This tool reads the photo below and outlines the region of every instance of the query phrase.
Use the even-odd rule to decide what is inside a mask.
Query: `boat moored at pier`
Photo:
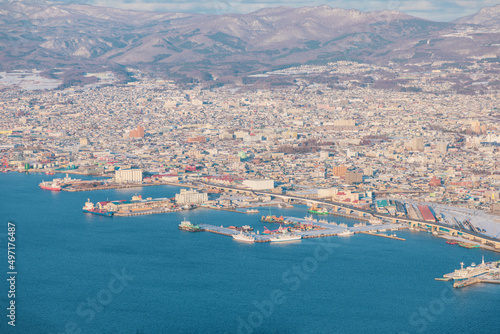
[[[111,211],[106,210],[104,209],[96,208],[92,202],[91,203],[89,198],[88,200],[83,208],[83,212],[86,213],[111,217],[114,213]]]
[[[245,234],[242,232],[238,233],[240,234],[236,234],[232,235],[233,238],[238,241],[245,242],[255,242],[255,237],[249,234]]]
[[[61,191],[62,188],[59,182],[53,181],[52,182],[42,181],[39,185],[41,189],[45,190],[56,191]]]
[[[192,224],[191,222],[184,219],[179,225],[178,228],[181,230],[192,232],[201,232],[205,230],[202,228],[197,224]]]

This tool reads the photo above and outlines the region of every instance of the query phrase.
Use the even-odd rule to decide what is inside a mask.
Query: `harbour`
[[[275,306],[274,317],[279,320],[286,314],[298,314],[284,323],[265,323],[260,327],[264,333],[280,329],[291,333],[308,331],[307,321],[319,321],[318,331],[326,333],[337,325],[339,332],[361,333],[369,326],[376,326],[381,319],[388,324],[380,332],[415,332],[406,319],[439,296],[446,282],[429,281],[429,276],[434,277],[453,270],[458,259],[470,264],[484,254],[487,259],[499,259],[498,254],[481,249],[468,249],[446,244],[444,240],[431,234],[410,232],[405,224],[396,233],[407,241],[403,242],[357,233],[347,238],[334,235],[346,229],[355,231],[390,230],[390,226],[360,225],[360,221],[330,215],[318,217],[318,224],[335,229],[330,236],[320,230],[305,232],[301,241],[246,243],[231,238],[240,231],[230,229],[203,233],[180,232],[178,225],[185,219],[193,223],[227,227],[249,225],[262,232],[263,228],[276,229],[280,225],[260,222],[261,214],[245,214],[200,208],[162,214],[112,218],[81,213],[90,193],[83,193],[33,191],[44,176],[32,174],[9,175],[13,180],[2,180],[5,191],[1,193],[5,216],[18,223],[24,253],[34,255],[23,259],[23,285],[19,292],[25,314],[38,314],[40,307],[51,311],[46,317],[47,323],[25,316],[19,319],[25,333],[64,331],[65,322],[76,322],[85,332],[98,333],[106,329],[121,332],[119,327],[108,328],[106,320],[108,316],[121,323],[130,323],[131,332],[155,333],[160,328],[172,333],[207,328],[209,332],[236,332],[239,317],[245,317],[256,310],[253,301],[264,302],[274,290],[282,290],[287,301]],[[500,295],[497,284],[476,284],[464,289],[456,289],[458,302],[446,304],[446,314],[428,326],[431,332],[459,331],[471,322],[464,314],[475,314],[484,329],[493,332],[497,328],[493,309],[497,307]],[[121,293],[113,296],[113,301],[104,313],[96,313],[95,321],[88,323],[75,312],[79,304],[106,287],[108,280],[113,278],[111,270],[135,277]],[[142,198],[175,198],[179,187],[161,186],[141,188]],[[137,189],[112,189],[92,193],[94,200],[131,199]],[[296,204],[293,208],[272,208],[272,214],[303,221],[308,206]],[[142,322],[134,322],[138,307],[159,321],[159,327],[142,327]],[[19,199],[10,195],[15,191],[32,204],[31,210],[23,210]],[[371,312],[378,320],[370,318],[361,323],[355,320],[358,312]],[[388,315],[384,311],[399,303],[403,294],[407,301]],[[322,311],[329,308],[335,311],[325,323]],[[49,260],[57,256],[60,262],[48,272]],[[312,318],[301,316],[305,304],[309,313],[318,314]],[[207,316],[206,307],[217,307],[219,311]],[[67,284],[67,277],[78,279],[79,284]],[[44,298],[42,291],[52,291],[51,298]],[[300,268],[302,278],[293,272],[294,268]],[[367,287],[366,274],[373,283]],[[181,317],[189,317],[190,322],[180,321]],[[164,317],[165,312],[171,315],[167,322]],[[292,279],[301,286],[291,285]],[[82,277],[82,265],[87,270]],[[493,310],[484,308],[486,302]],[[133,309],[121,308],[129,304]],[[200,315],[193,318],[193,312]],[[404,321],[394,321],[395,317]]]

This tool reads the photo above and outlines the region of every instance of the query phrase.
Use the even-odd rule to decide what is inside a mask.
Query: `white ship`
[[[311,215],[310,216],[306,216],[305,215],[304,220],[311,222],[317,222],[317,220]]]
[[[246,213],[250,214],[255,213],[259,213],[259,210],[255,209],[248,209],[247,208]]]
[[[92,210],[94,209],[94,205],[90,200],[89,198],[87,202],[86,201],[84,208],[83,206],[83,210]]]
[[[345,231],[338,233],[337,236],[349,236],[354,234],[353,232],[349,230],[345,230]]]
[[[452,273],[446,274],[442,276],[446,278],[451,278],[455,280],[458,280],[465,279],[481,275],[488,272],[490,268],[489,267],[484,261],[484,257],[483,255],[482,263],[478,266],[474,263],[471,264],[471,266],[464,268],[464,264],[463,262],[459,263],[461,264],[461,269],[457,269]]]
[[[281,242],[296,241],[301,239],[301,237],[300,235],[296,235],[285,233],[271,237],[270,240],[272,242]]]
[[[241,232],[238,234],[236,234],[232,235],[233,238],[238,241],[247,242],[255,242],[255,238],[254,237],[250,235],[244,234]]]

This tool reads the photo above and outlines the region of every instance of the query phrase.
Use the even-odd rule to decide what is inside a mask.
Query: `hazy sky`
[[[447,21],[468,15],[473,14],[483,7],[500,4],[500,0],[479,0],[475,1],[467,0],[352,0],[327,1],[317,0],[203,0],[75,0],[57,0],[64,2],[72,2],[87,3],[95,5],[127,9],[154,11],[187,12],[193,12],[214,14],[235,13],[248,13],[265,7],[290,6],[294,7],[328,5],[332,7],[357,9],[362,11],[385,10],[398,10],[414,16],[437,21]]]

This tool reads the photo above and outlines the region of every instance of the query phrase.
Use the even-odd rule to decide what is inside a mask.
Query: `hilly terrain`
[[[209,15],[203,14],[143,12],[76,4],[38,1],[10,1],[0,2],[0,71],[37,68],[50,76],[68,77],[96,68],[111,69],[126,81],[126,67],[135,68],[158,75],[173,78],[181,82],[200,81],[229,82],[248,75],[299,65],[321,65],[342,60],[382,65],[391,62],[409,64],[431,61],[450,61],[464,64],[473,59],[498,58],[500,34],[500,6],[484,8],[477,14],[448,23],[428,21],[396,11],[365,12],[333,8],[328,6],[293,8],[289,7],[268,8],[247,14]]]

